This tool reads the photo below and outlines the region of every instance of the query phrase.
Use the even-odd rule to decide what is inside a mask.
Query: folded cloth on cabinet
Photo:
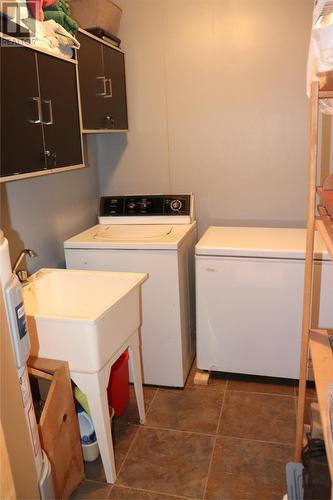
[[[77,23],[63,12],[55,11],[44,11],[44,16],[45,20],[53,20],[59,24],[70,33],[74,35],[77,33],[78,27]]]
[[[44,16],[45,20],[51,20],[51,19],[55,21],[62,26],[69,32],[74,35],[78,32],[78,25],[74,19],[69,16],[70,12],[70,8],[68,3],[64,0],[58,0],[54,3],[44,8]]]
[[[73,49],[79,49],[81,44],[66,30],[63,27],[53,20],[41,22],[37,20],[25,20],[27,27],[34,30],[34,42],[36,46],[45,49],[58,55],[64,55],[71,58],[73,54]]]

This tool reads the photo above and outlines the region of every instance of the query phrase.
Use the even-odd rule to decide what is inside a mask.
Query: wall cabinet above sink
[[[75,61],[51,55],[24,44],[20,45],[13,42],[10,44],[2,43],[0,47],[1,91],[1,150],[0,181],[6,181],[61,171],[84,166],[81,130],[81,123],[78,102],[77,71]]]
[[[83,125],[83,132],[87,133],[110,132],[122,132],[128,130],[124,53],[120,50],[108,44],[87,32],[80,30],[77,36],[81,46],[77,53],[80,87],[81,104]]]

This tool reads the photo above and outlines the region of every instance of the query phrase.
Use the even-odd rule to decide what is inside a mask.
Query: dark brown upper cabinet
[[[37,51],[29,47],[3,44],[0,48],[1,88],[1,157],[0,174],[1,180],[10,180],[27,176],[52,172],[56,169],[67,167],[82,166],[83,162],[81,128],[78,101],[76,66],[73,62]]]
[[[127,131],[128,125],[125,73],[124,55],[122,51],[111,46],[80,30],[78,37],[81,46],[77,53],[80,88],[81,103],[83,127],[83,132],[116,131]]]

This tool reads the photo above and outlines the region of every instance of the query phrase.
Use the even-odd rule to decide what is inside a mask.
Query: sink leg
[[[140,423],[143,424],[145,423],[145,412],[143,392],[142,383],[142,371],[140,355],[139,340],[139,335],[138,330],[132,337],[129,343],[129,347],[128,347],[130,366],[134,384],[136,399],[139,412],[140,419]]]
[[[113,484],[116,480],[116,472],[110,420],[108,401],[106,388],[108,383],[111,365],[109,364],[98,373],[93,374],[75,373],[71,373],[71,377],[78,386],[87,396],[90,410],[102,460],[107,482]]]

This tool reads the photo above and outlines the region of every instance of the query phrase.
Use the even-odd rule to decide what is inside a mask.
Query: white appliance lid
[[[256,257],[303,259],[305,258],[306,235],[306,229],[282,228],[265,228],[243,227],[221,227],[211,226],[202,237],[197,244],[195,249],[196,255],[219,256]],[[315,244],[315,255],[317,259],[329,260],[328,253],[318,233],[317,232]]]
[[[189,224],[167,225],[163,224],[157,225],[127,225],[99,224],[65,241],[64,244],[65,249],[143,249],[160,249],[173,250],[179,247],[189,232],[193,231],[196,227],[196,222]]]
[[[170,225],[103,225],[98,228],[92,238],[97,241],[132,242],[138,241],[161,240],[170,234],[174,227]]]

